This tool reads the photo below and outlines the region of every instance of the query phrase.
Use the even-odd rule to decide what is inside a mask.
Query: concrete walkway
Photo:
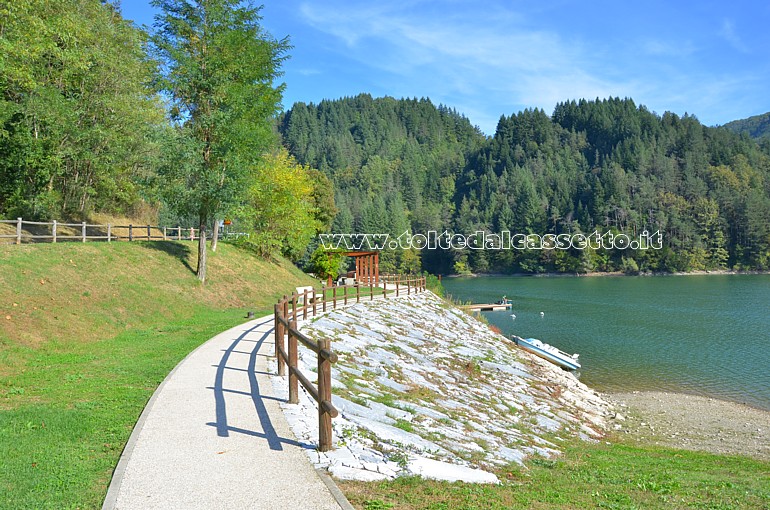
[[[278,404],[285,399],[274,394],[267,370],[266,358],[274,354],[273,315],[251,321],[220,334],[195,350],[172,371],[150,400],[134,430],[114,474],[103,509],[287,509],[298,510],[351,508],[332,481],[315,471],[303,449],[313,446],[297,443]]]

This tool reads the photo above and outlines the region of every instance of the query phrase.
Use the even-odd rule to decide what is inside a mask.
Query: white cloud
[[[665,110],[705,114],[709,111],[725,111],[724,99],[745,88],[747,77],[734,73],[728,79],[712,69],[702,70],[692,64],[703,54],[687,33],[676,34],[677,40],[658,36],[609,42],[593,31],[563,32],[577,35],[566,36],[532,22],[524,11],[515,11],[508,5],[489,2],[481,9],[466,2],[452,2],[451,8],[444,2],[402,1],[354,4],[337,0],[320,4],[305,2],[298,9],[302,22],[328,37],[324,46],[331,58],[351,63],[350,69],[365,76],[374,89],[360,90],[400,97],[429,97],[435,102],[455,107],[489,134],[493,133],[500,115],[513,113],[528,107],[542,108],[549,113],[557,102],[572,99],[616,96],[630,97],[660,113]],[[732,22],[725,19],[719,34],[736,49],[747,51]]]
[[[749,49],[736,32],[733,21],[729,19],[724,19],[721,28],[718,33],[725,40],[736,50],[743,53],[750,53]]]
[[[456,9],[452,15],[437,17],[423,16],[421,12],[388,3],[356,8],[336,9],[332,6],[319,7],[303,4],[301,14],[314,28],[339,39],[343,44],[346,55],[369,67],[389,73],[402,89],[424,89],[419,95],[429,95],[437,102],[447,102],[451,99],[477,95],[494,104],[542,107],[549,111],[557,102],[567,98],[603,96],[618,92],[627,86],[625,78],[619,81],[608,80],[592,70],[596,60],[579,41],[564,41],[557,33],[525,27],[521,16],[508,10],[490,8],[469,16]],[[453,105],[471,101],[454,100]]]

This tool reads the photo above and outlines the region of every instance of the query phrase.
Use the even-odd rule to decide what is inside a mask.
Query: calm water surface
[[[623,277],[504,277],[445,278],[443,284],[449,294],[464,301],[493,302],[505,295],[513,301],[513,312],[484,312],[489,322],[499,327],[507,335],[538,338],[571,353],[579,352],[582,368],[579,374],[581,381],[601,391],[663,390],[693,393],[742,402],[770,411],[770,275],[704,275],[698,276]]]

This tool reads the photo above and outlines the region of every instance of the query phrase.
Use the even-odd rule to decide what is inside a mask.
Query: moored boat
[[[582,367],[578,361],[579,354],[573,354],[571,355],[537,339],[531,338],[526,339],[513,335],[512,338],[515,343],[522,348],[566,370],[576,370]]]

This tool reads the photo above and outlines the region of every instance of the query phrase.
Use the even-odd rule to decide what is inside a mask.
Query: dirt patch
[[[731,402],[700,396],[674,393],[652,392],[632,392],[607,395],[617,404],[619,414],[614,421],[617,432],[628,435],[632,439],[640,442],[692,450],[704,451],[720,454],[739,454],[770,461],[770,412]]]

